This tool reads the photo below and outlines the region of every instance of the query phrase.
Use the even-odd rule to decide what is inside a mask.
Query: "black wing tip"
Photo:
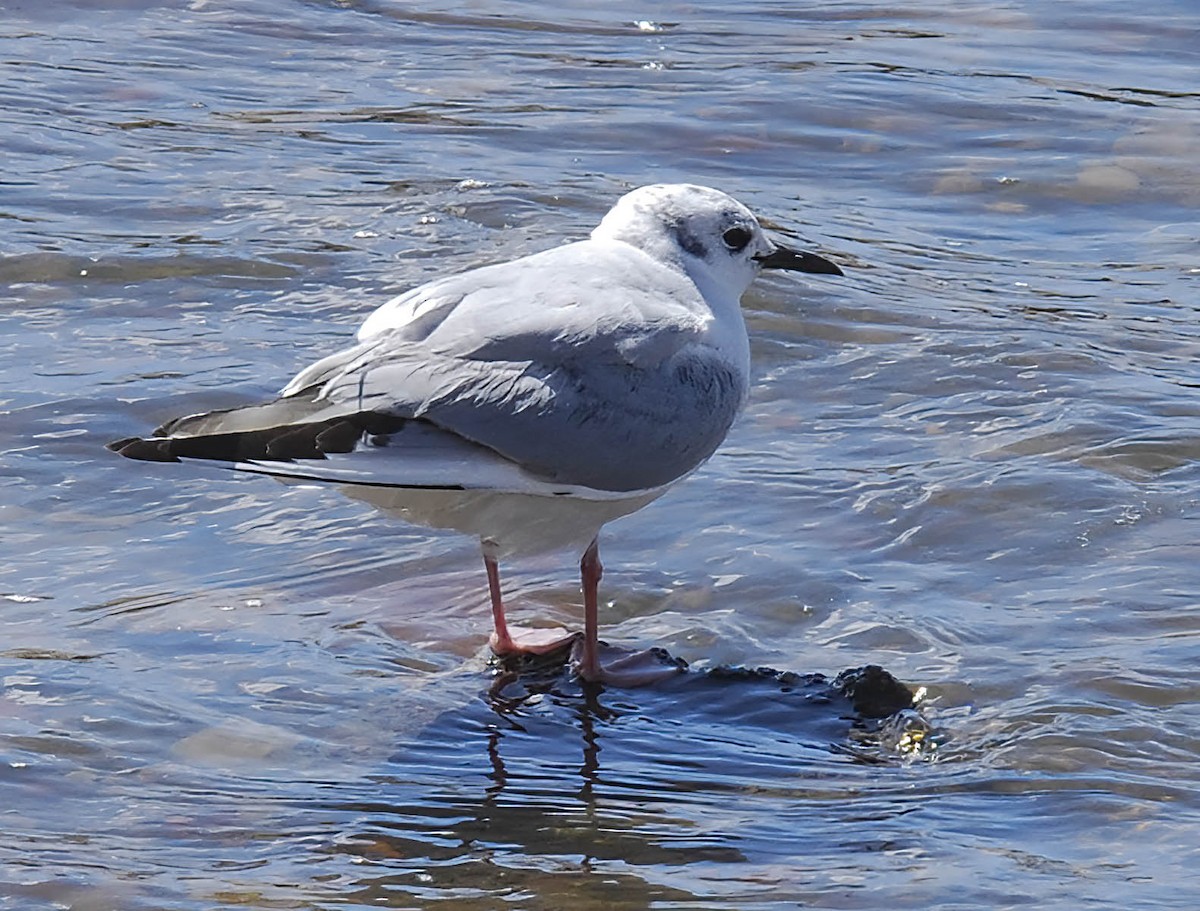
[[[134,460],[160,462],[180,462],[178,456],[173,453],[169,445],[171,441],[164,439],[130,437],[108,443],[105,448],[120,455]]]
[[[125,457],[141,461],[178,462],[183,458],[230,462],[238,462],[261,459],[284,462],[302,459],[325,459],[327,454],[351,452],[361,439],[396,433],[408,419],[371,412],[364,412],[311,423],[293,424],[239,432],[173,436],[156,433],[148,438],[132,437],[107,443],[106,448]],[[163,429],[170,428],[174,422],[168,422]]]

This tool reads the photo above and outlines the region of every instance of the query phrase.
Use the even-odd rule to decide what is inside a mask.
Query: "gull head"
[[[593,240],[613,240],[628,243],[669,266],[683,270],[708,297],[713,292],[738,300],[763,268],[842,275],[838,266],[819,256],[790,249],[769,239],[753,214],[743,204],[719,190],[691,184],[660,184],[641,187],[622,196],[591,234]]]

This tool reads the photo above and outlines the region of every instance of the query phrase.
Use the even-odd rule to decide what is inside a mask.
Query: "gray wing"
[[[358,344],[319,361],[296,376],[277,401],[260,406],[181,419],[160,429],[160,437],[120,451],[137,458],[202,456],[233,447],[238,460],[322,457],[323,452],[348,451],[346,442],[368,433],[379,439],[399,430],[405,421],[422,420],[499,454],[531,474],[553,482],[611,491],[643,490],[672,482],[707,458],[724,437],[744,397],[747,377],[704,343],[707,313],[693,284],[635,251],[582,242],[429,284],[389,302],[365,322]],[[197,439],[217,440],[215,449]]]
[[[358,345],[323,360],[297,375],[284,394],[308,394],[343,409],[421,419],[496,451],[535,475],[556,482],[624,492],[670,483],[706,459],[722,440],[743,400],[747,381],[742,368],[727,362],[704,342],[709,312],[694,283],[627,246],[583,242],[433,283],[386,304],[365,322]]]
[[[424,345],[380,338],[327,360],[322,369],[325,380],[314,398],[336,412],[385,414],[400,418],[424,420],[503,455],[529,472],[554,482],[617,491],[641,490],[669,483],[697,466],[720,444],[740,407],[746,386],[746,376],[703,346],[688,342],[664,361],[648,366],[627,362],[612,347],[590,346],[591,357],[545,361],[466,358],[427,350]]]

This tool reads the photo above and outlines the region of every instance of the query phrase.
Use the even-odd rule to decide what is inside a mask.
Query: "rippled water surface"
[[[1196,7],[1188,0],[966,3],[419,4],[281,0],[90,3],[0,2],[0,891],[0,908],[911,909],[1087,908],[1194,909],[1200,896],[1200,613],[1200,103]],[[566,677],[537,688],[495,677],[486,664],[487,598],[474,541],[401,524],[335,492],[116,458],[102,444],[180,414],[269,396],[301,365],[340,346],[371,307],[420,280],[580,238],[628,186],[679,179],[715,185],[745,200],[772,228],[841,262],[847,278],[770,276],[745,298],[757,366],[751,402],[723,450],[670,495],[605,531],[604,636],[627,647],[660,646],[697,672],[656,688],[586,692]],[[914,751],[852,719],[843,703],[763,678],[710,679],[703,670],[727,664],[824,674],[875,663],[927,694],[920,709],[934,733]],[[534,624],[578,625],[582,607],[570,554],[508,566],[511,613]]]

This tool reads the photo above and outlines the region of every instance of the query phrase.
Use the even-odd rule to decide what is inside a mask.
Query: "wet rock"
[[[851,703],[858,714],[868,718],[884,718],[914,706],[914,693],[881,666],[867,665],[859,668],[842,671],[833,682],[833,687],[841,692]]]

